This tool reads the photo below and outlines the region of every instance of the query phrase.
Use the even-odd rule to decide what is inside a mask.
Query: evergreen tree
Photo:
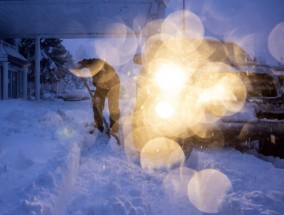
[[[69,73],[68,68],[67,70],[68,65],[73,64],[72,55],[65,48],[62,44],[62,39],[41,39],[40,41],[41,57],[40,68],[41,66],[40,77],[42,83],[50,83],[58,81],[63,78]],[[34,71],[33,73],[35,67],[34,63],[35,55],[35,39],[22,39],[19,51],[22,55],[26,57],[31,64],[32,72],[29,73],[28,76],[29,81],[34,81]]]

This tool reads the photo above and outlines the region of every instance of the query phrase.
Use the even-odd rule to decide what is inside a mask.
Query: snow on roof
[[[16,48],[16,47],[5,42],[0,40],[0,59],[2,56],[2,58],[4,57],[5,59],[5,54],[7,58],[8,57],[10,56],[19,60],[27,62],[26,61],[28,60],[20,54]]]

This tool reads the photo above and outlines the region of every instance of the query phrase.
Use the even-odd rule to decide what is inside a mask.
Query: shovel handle
[[[103,121],[104,125],[105,124],[107,131],[108,132],[106,132],[109,137],[112,136],[116,139],[118,145],[121,145],[121,143],[117,135],[113,133],[111,133],[109,126],[107,122],[102,113],[102,111],[98,105],[95,105],[95,107],[100,116]],[[94,101],[93,94],[91,91],[89,86],[86,81],[84,77],[81,77],[85,86],[86,87],[91,98],[94,105]]]

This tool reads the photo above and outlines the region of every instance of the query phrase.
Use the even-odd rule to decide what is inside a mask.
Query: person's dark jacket
[[[85,59],[79,62],[80,66],[80,68],[89,68],[92,75],[93,83],[96,88],[107,89],[109,89],[120,82],[119,77],[113,67],[104,61],[100,59],[92,58],[94,59]]]
[[[116,133],[119,128],[119,124],[120,112],[119,107],[120,85],[120,80],[118,75],[113,67],[104,61],[100,59],[92,58],[94,59],[85,59],[79,62],[80,69],[87,68],[89,69],[93,80],[93,84],[96,88],[95,93],[93,97],[93,102],[94,120],[96,125],[100,131],[103,131],[103,122],[97,108],[98,106],[101,111],[104,109],[105,103],[105,99],[108,98],[108,103],[110,115],[110,120],[109,118],[110,124],[111,132]]]

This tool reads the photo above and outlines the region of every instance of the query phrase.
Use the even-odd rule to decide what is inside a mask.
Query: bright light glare
[[[158,116],[162,118],[167,119],[171,117],[173,115],[174,109],[171,103],[167,101],[161,101],[157,103],[155,110]]]
[[[203,92],[200,97],[201,101],[205,103],[208,102],[212,102],[230,101],[235,101],[237,100],[236,96],[232,93],[230,88],[228,86],[220,85],[222,84],[217,84],[211,88],[204,91]]]
[[[155,74],[156,81],[159,87],[165,90],[172,90],[177,91],[181,89],[184,85],[187,80],[186,75],[184,71],[179,65],[175,64],[162,64],[164,65],[160,65]]]
[[[216,101],[220,101],[224,98],[226,94],[226,90],[224,86],[215,86],[210,89],[205,90],[201,95],[201,101],[205,102]]]
[[[204,103],[208,102],[212,100],[212,96],[211,98],[212,93],[208,90],[206,90],[202,92],[200,98],[200,100]]]

